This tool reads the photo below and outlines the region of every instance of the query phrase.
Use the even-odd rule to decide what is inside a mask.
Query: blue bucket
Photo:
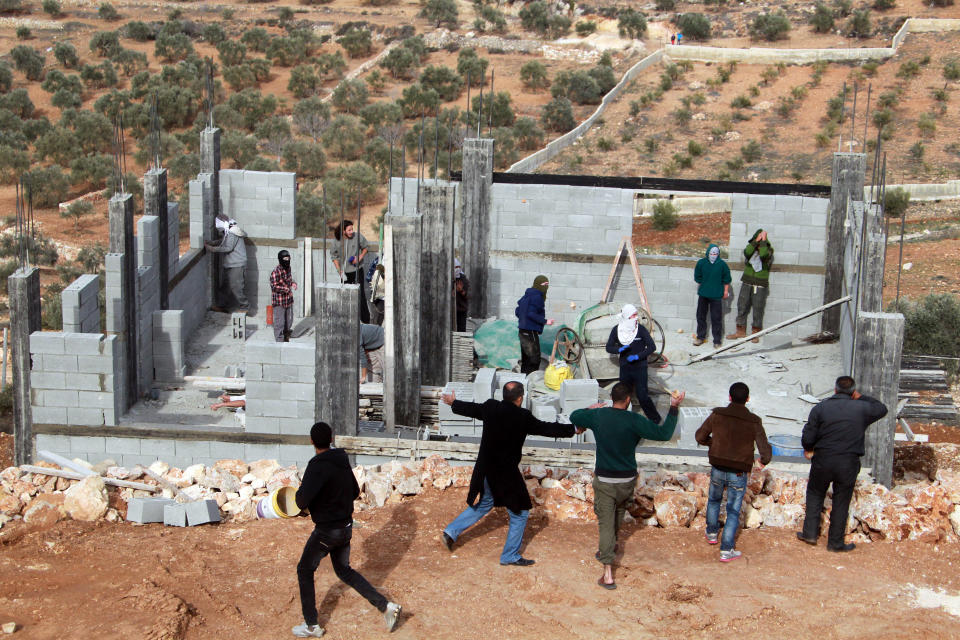
[[[803,450],[800,437],[791,435],[771,435],[768,439],[772,449],[772,454],[778,456],[799,457],[803,457]]]

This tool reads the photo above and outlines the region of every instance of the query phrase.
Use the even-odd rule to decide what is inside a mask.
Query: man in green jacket
[[[612,408],[605,407],[604,403],[598,403],[587,409],[576,410],[568,417],[579,433],[589,429],[593,431],[596,443],[596,459],[593,483],[594,495],[594,509],[599,524],[599,550],[595,556],[604,566],[604,572],[597,584],[607,589],[616,589],[612,568],[616,552],[616,537],[628,505],[633,499],[637,481],[637,467],[635,451],[641,439],[665,441],[672,437],[677,422],[679,406],[686,393],[673,391],[669,413],[660,425],[629,409],[632,387],[629,383],[619,382],[611,390]]]
[[[719,257],[720,251],[718,245],[710,243],[707,249],[705,257],[700,259],[696,264],[694,272],[694,279],[698,284],[698,302],[696,312],[696,335],[693,344],[699,346],[705,342],[707,329],[706,318],[708,310],[710,314],[710,322],[714,348],[718,348],[722,345],[723,329],[723,300],[730,297],[730,284],[732,280],[730,270],[726,262]]]
[[[744,269],[737,304],[736,332],[727,336],[728,340],[746,337],[747,317],[752,307],[753,313],[753,334],[762,329],[765,306],[769,291],[769,275],[774,255],[774,250],[768,239],[766,230],[758,229],[753,235],[743,250],[744,260]],[[760,338],[754,338],[751,342],[758,343]]]

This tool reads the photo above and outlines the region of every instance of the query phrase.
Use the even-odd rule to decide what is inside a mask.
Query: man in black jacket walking
[[[832,507],[828,535],[827,550],[839,552],[852,551],[856,544],[844,542],[850,502],[860,467],[860,457],[864,455],[864,435],[869,425],[884,417],[888,410],[883,403],[856,391],[854,378],[843,375],[836,379],[834,395],[822,401],[811,410],[801,438],[806,457],[811,460],[806,496],[806,511],[803,530],[796,535],[802,541],[815,546],[819,535],[822,509],[828,486],[833,485]]]
[[[316,526],[306,544],[297,567],[298,579],[304,623],[292,628],[295,637],[321,637],[325,630],[318,625],[318,613],[315,600],[314,575],[322,559],[329,554],[337,577],[357,591],[383,613],[388,631],[393,631],[401,609],[400,605],[389,601],[381,594],[360,574],[350,566],[349,560],[352,529],[353,502],[359,496],[360,490],[352,471],[347,454],[341,449],[332,448],[332,430],[328,424],[319,421],[311,429],[310,435],[316,454],[309,462],[295,497],[297,505],[304,514],[307,510]]]
[[[513,381],[503,385],[503,401],[489,400],[482,404],[456,400],[454,392],[442,395],[442,399],[456,414],[484,420],[481,441],[467,496],[468,507],[446,527],[441,536],[448,550],[452,550],[453,544],[462,532],[479,521],[495,506],[507,507],[509,515],[509,529],[500,559],[501,565],[531,566],[535,561],[522,557],[520,552],[523,535],[530,510],[532,506],[527,487],[519,470],[523,444],[527,435],[532,434],[550,437],[572,437],[575,432],[574,425],[544,422],[535,418],[530,411],[522,408],[524,389],[521,383]]]

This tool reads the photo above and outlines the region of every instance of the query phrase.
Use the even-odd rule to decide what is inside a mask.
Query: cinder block
[[[245,348],[245,357],[248,367],[251,364],[269,364],[280,365],[282,360],[281,349],[277,343],[257,342],[247,341]]]
[[[112,349],[109,358],[106,354],[103,356],[74,356],[77,365],[72,372],[107,374],[114,374],[114,359]],[[114,339],[117,336],[109,336]]]
[[[205,500],[200,500],[184,504],[187,524],[189,526],[194,526],[209,523],[221,522],[220,512],[216,500],[210,499]]]
[[[35,437],[35,445],[37,450],[46,450],[68,456],[71,452],[70,443],[71,438],[68,436],[59,435],[37,434]]]
[[[241,443],[236,443],[212,441],[209,443],[210,453],[210,457],[215,460],[230,459],[243,459],[244,451],[244,445]]]
[[[31,411],[33,424],[46,424],[67,425],[67,409],[63,407],[31,406]],[[40,446],[38,439],[37,448],[44,448]],[[40,435],[36,436],[39,440]]]
[[[275,382],[307,382],[314,380],[313,370],[305,367],[297,367],[288,365],[268,364],[263,364],[263,379]],[[304,368],[309,373],[306,381],[303,379],[305,375]]]
[[[280,434],[279,422],[279,418],[270,416],[254,415],[249,408],[252,403],[248,402],[247,411],[247,415],[245,425],[245,432],[250,433]]]
[[[66,388],[66,374],[62,372],[57,372],[39,371],[35,370],[30,372],[31,389],[39,390],[40,389],[62,389]]]
[[[167,526],[187,527],[187,518],[186,507],[184,504],[175,503],[163,505],[163,523]]]
[[[286,383],[281,385],[280,394],[280,399],[286,401],[291,401],[314,402],[316,393],[315,384],[295,383]]]
[[[288,365],[314,367],[316,360],[316,349],[314,344],[290,342],[292,343],[280,343],[281,364]]]
[[[311,420],[306,420],[298,417],[294,418],[279,417],[277,421],[279,433],[290,435],[308,435],[312,424]],[[304,403],[296,403],[299,404],[306,404]]]
[[[256,400],[267,399],[276,399],[281,397],[282,389],[284,385],[278,382],[271,382],[261,381],[255,382],[247,379],[246,393],[248,402]],[[248,413],[252,411],[248,407]]]
[[[482,403],[491,398],[492,398],[496,379],[496,370],[492,368],[480,368],[473,382],[473,392],[474,402]]]
[[[279,458],[279,445],[275,444],[243,444],[244,455],[240,458],[247,461],[266,460],[275,459]]]
[[[39,406],[56,407],[80,407],[78,391],[72,389],[50,390],[44,390],[39,389],[31,391],[34,403]]]
[[[60,332],[51,332],[35,331],[30,336],[30,352],[47,355],[63,355],[65,352],[64,339],[64,333]]]
[[[105,453],[105,438],[93,436],[73,436],[70,438],[71,454],[82,453],[92,453],[101,455]]]
[[[278,400],[270,400],[260,400],[258,403],[260,410],[260,415],[282,418],[298,418],[298,413],[296,403],[288,401]]]
[[[175,501],[171,499],[155,497],[149,497],[145,498],[133,498],[128,503],[126,520],[143,524],[164,522],[164,513],[166,505],[176,505]]]
[[[175,455],[182,457],[211,457],[210,441],[175,441]]]
[[[67,407],[67,421],[68,425],[99,426],[105,424],[104,413],[104,409],[81,407]]]

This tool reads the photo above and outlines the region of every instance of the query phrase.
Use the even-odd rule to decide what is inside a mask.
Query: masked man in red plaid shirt
[[[289,342],[293,318],[293,296],[292,291],[297,288],[297,283],[293,281],[291,273],[291,256],[287,250],[281,250],[278,254],[279,265],[273,270],[270,276],[270,283],[272,295],[273,317],[273,328],[276,342]]]

